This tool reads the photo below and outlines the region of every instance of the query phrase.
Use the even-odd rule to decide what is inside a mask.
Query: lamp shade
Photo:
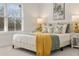
[[[74,25],[72,26],[73,32],[79,33],[79,15],[75,15],[71,17],[73,18],[72,19],[73,23],[72,24]]]
[[[73,16],[72,17],[72,21],[74,22],[78,22],[79,20],[79,15],[75,15]]]
[[[37,18],[37,23],[40,24],[44,23],[44,20],[41,18]]]

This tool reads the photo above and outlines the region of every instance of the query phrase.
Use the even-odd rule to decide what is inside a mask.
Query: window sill
[[[0,34],[9,33],[21,33],[25,31],[0,31]]]

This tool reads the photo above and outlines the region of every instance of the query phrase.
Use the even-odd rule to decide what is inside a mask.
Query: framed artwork
[[[64,20],[65,18],[65,3],[53,3],[53,19],[56,20]]]

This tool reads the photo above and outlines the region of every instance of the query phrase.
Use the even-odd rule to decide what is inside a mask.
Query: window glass
[[[0,17],[0,31],[3,31],[4,29],[4,17]]]
[[[21,17],[22,19],[21,14],[21,5],[17,4],[9,4],[7,5],[8,15],[8,29],[9,31],[18,30],[16,31],[21,30],[21,21],[22,23]]]
[[[4,5],[2,4],[0,4],[0,16],[4,16]]]
[[[7,6],[8,16],[11,17],[21,17],[21,5],[17,4],[8,4]]]
[[[10,31],[14,31],[15,27],[14,26],[15,22],[14,21],[15,19],[11,17],[9,17],[8,20],[8,30]]]
[[[4,29],[4,5],[2,4],[0,4],[0,31],[3,31]]]

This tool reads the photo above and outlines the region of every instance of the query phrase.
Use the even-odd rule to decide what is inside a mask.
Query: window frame
[[[21,18],[21,30],[13,30],[13,31],[10,31],[8,30],[8,19],[9,17],[8,17],[7,7],[9,7],[7,6],[8,3],[2,5],[4,5],[4,30],[3,30],[4,32],[19,32],[19,31],[24,31],[24,26],[23,26],[23,22],[25,21],[23,20],[24,17],[23,17],[23,4],[20,4],[21,5],[21,15],[20,18]],[[17,4],[17,3],[9,3],[9,4]],[[19,3],[18,4],[19,4]]]

